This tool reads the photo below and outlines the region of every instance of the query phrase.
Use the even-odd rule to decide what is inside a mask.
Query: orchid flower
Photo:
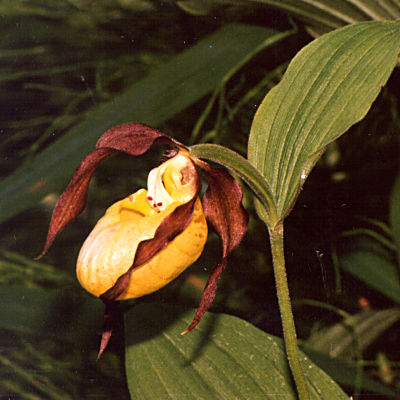
[[[112,205],[98,222],[82,246],[77,263],[77,277],[82,286],[106,304],[103,333],[99,355],[103,352],[110,338],[115,318],[115,308],[118,300],[140,297],[158,290],[177,277],[200,256],[207,238],[207,221],[222,239],[222,258],[211,273],[203,292],[201,300],[192,322],[183,334],[188,332],[196,326],[213,301],[216,293],[219,278],[227,263],[227,258],[231,252],[241,241],[247,230],[248,216],[242,205],[242,191],[240,186],[225,169],[213,168],[207,162],[191,156],[189,148],[159,131],[139,123],[126,123],[107,130],[99,139],[94,150],[83,159],[69,184],[58,200],[53,212],[44,249],[38,258],[42,257],[47,251],[58,233],[82,212],[85,206],[89,182],[100,161],[117,151],[136,156],[143,154],[155,143],[168,145],[171,149],[166,155],[167,160],[148,174],[147,189],[141,189]],[[200,202],[201,179],[199,169],[203,173],[208,183],[208,188]]]

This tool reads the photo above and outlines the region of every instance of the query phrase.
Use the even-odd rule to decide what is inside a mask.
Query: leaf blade
[[[290,64],[281,82],[269,92],[257,112],[252,125],[248,153],[249,161],[253,163],[265,177],[270,186],[279,217],[284,218],[290,210],[300,189],[317,158],[318,153],[322,152],[325,146],[339,137],[355,123],[364,117],[396,64],[397,56],[400,50],[400,24],[396,22],[368,22],[341,28],[314,41],[300,51]],[[311,158],[313,163],[307,166]]]
[[[179,333],[191,319],[194,310],[185,311],[181,308],[158,304],[142,304],[129,311],[126,315],[126,364],[129,388],[132,398],[152,399],[156,390],[158,398],[173,399],[182,396],[188,399],[207,398],[229,399],[236,398],[255,398],[259,396],[266,399],[273,399],[280,395],[290,400],[296,398],[281,340],[268,335],[242,320],[231,316],[207,314],[200,325],[188,335],[181,337]],[[346,399],[347,397],[335,383],[307,359],[303,364],[309,380],[314,382],[310,389],[313,399]]]

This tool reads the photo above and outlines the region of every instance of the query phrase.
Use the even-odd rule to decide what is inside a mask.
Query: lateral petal
[[[243,192],[238,182],[224,169],[207,167],[209,168],[203,170],[209,185],[203,197],[203,206],[206,217],[222,240],[223,250],[223,258],[226,258],[232,251],[236,247],[240,244],[247,230],[248,220],[248,215],[242,205]]]
[[[222,258],[219,264],[215,267],[210,276],[203,292],[200,303],[193,320],[189,326],[182,334],[186,334],[196,327],[199,322],[214,300],[218,285],[219,278],[226,266],[228,257],[234,248],[240,244],[247,230],[248,220],[248,215],[242,205],[243,192],[239,184],[226,170],[213,168],[206,163],[202,162],[201,164],[209,186],[203,198],[203,209],[207,220],[213,227],[216,232],[222,240]]]

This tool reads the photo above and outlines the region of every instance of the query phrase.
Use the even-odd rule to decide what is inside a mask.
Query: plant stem
[[[300,362],[298,345],[289,292],[285,264],[283,237],[283,223],[279,223],[276,227],[269,229],[271,247],[276,287],[279,306],[283,329],[283,333],[287,356],[289,364],[297,389],[298,395],[300,400],[310,400],[310,398],[304,373]]]

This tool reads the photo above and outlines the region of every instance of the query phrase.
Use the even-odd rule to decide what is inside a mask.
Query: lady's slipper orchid
[[[241,241],[247,229],[247,215],[241,204],[242,192],[239,185],[226,170],[213,168],[208,163],[190,156],[190,149],[165,134],[140,123],[126,123],[110,129],[103,134],[96,144],[96,149],[87,155],[77,169],[71,181],[59,199],[54,209],[44,249],[39,258],[45,254],[56,236],[65,226],[81,213],[85,205],[88,186],[92,175],[100,161],[118,150],[136,156],[145,153],[154,143],[162,143],[174,148],[167,155],[168,159],[148,174],[148,190],[142,189],[112,205],[98,222],[82,246],[77,263],[77,277],[82,286],[91,293],[101,298],[106,305],[104,330],[99,355],[103,352],[111,335],[116,301],[143,296],[159,289],[174,279],[199,257],[206,242],[208,221],[220,237],[223,245],[222,258],[209,277],[196,313],[192,322],[184,333],[188,332],[196,326],[214,299],[219,278],[226,265],[228,255]],[[201,184],[198,168],[202,170],[209,183],[201,204],[199,198]]]
[[[117,279],[127,271],[132,264],[136,250],[140,242],[154,238],[155,233],[161,222],[179,206],[193,199],[197,194],[196,170],[190,158],[179,153],[151,171],[148,177],[148,190],[142,189],[111,206],[97,224],[81,248],[77,263],[77,277],[82,286],[92,294],[100,296],[113,286]],[[207,238],[207,225],[201,203],[197,198],[194,204],[193,216],[187,227],[164,248],[148,261],[132,270],[129,282],[125,290],[116,300],[135,298],[154,292],[173,280],[200,256]]]

